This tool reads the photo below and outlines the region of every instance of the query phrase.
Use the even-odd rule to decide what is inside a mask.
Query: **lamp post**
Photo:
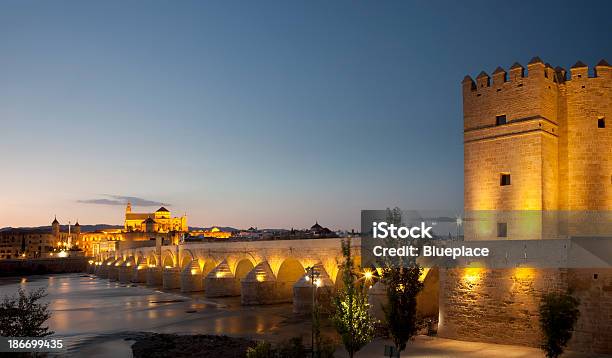
[[[311,282],[312,290],[312,313],[311,320],[312,318],[311,328],[311,341],[312,357],[315,357],[314,332],[315,320],[316,290],[320,282],[319,280],[320,274],[315,268],[314,265],[306,268],[307,275],[305,280]]]
[[[458,240],[459,236],[460,227],[461,227],[463,223],[463,218],[462,220],[461,216],[457,216],[456,221],[457,232],[456,233],[456,240]]]

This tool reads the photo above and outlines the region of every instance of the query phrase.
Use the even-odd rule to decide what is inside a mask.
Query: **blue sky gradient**
[[[602,58],[612,61],[612,2],[517,2],[361,2],[349,1],[267,2],[107,1],[101,2],[57,1],[1,1],[0,6],[0,200],[0,226],[46,225],[57,215],[62,223],[78,218],[82,223],[122,223],[122,206],[93,204],[91,200],[119,196],[131,196],[169,204],[176,215],[187,212],[190,224],[300,228],[310,226],[315,220],[333,228],[358,229],[360,210],[399,206],[406,209],[461,209],[463,197],[461,81],[464,75],[511,65],[515,60],[525,64],[536,55],[555,66],[569,67],[579,59],[592,66]]]

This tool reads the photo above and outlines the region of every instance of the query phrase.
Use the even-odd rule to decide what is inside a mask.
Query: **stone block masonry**
[[[495,210],[501,211],[518,210],[612,211],[612,68],[604,59],[596,65],[591,76],[587,66],[579,61],[570,70],[571,78],[567,78],[566,70],[554,68],[536,57],[529,62],[527,75],[524,67],[516,63],[509,69],[509,75],[501,68],[496,69],[491,78],[484,71],[474,81],[467,75],[463,82],[464,141],[464,205],[466,211]],[[531,238],[543,238],[550,230],[562,232],[569,236],[580,234],[572,231],[571,222],[568,228],[554,228],[538,225]],[[501,175],[508,175],[509,183],[501,184]],[[515,229],[508,227],[509,234]]]
[[[529,268],[501,269],[464,268],[440,270],[440,320],[438,330],[438,335],[445,338],[501,344],[515,344],[538,347],[542,344],[542,334],[539,322],[539,306],[542,295],[549,292],[564,292],[569,288],[581,302],[580,309],[581,314],[568,349],[596,353],[612,353],[612,269],[533,269]]]

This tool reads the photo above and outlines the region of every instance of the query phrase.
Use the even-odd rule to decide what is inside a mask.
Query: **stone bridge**
[[[267,304],[285,302],[293,302],[295,312],[309,311],[313,286],[313,283],[306,273],[306,268],[313,266],[320,276],[314,283],[319,288],[316,293],[324,296],[334,290],[341,281],[339,266],[343,261],[340,238],[322,239],[186,243],[176,245],[127,248],[98,257],[89,267],[90,272],[102,277],[126,283],[131,282],[167,289],[179,289],[184,292],[202,291],[206,297],[217,297],[240,296],[242,304]],[[360,262],[360,238],[351,238],[352,253],[357,266]]]

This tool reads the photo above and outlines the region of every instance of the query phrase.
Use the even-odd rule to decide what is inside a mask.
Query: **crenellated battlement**
[[[612,79],[612,68],[608,62],[603,59],[596,64],[593,71],[594,75],[589,78],[589,67],[581,61],[576,62],[570,69],[570,78],[568,78],[568,72],[563,68],[558,66],[554,68],[548,63],[546,63],[536,56],[531,59],[527,65],[527,69],[516,61],[507,71],[501,67],[497,67],[492,73],[490,77],[486,71],[481,71],[474,81],[470,75],[465,76],[462,82],[464,92],[473,92],[477,95],[481,95],[489,89],[494,88],[499,92],[499,89],[505,85],[513,85],[521,87],[525,85],[529,82],[536,82],[540,84],[553,83],[557,85],[563,85],[570,81],[579,79],[600,78]]]
[[[597,63],[590,75],[588,66],[579,60],[567,71],[561,67],[555,68],[538,57],[533,57],[525,67],[516,61],[508,70],[498,66],[490,75],[482,70],[474,80],[468,74],[462,82],[463,91],[464,129],[469,130],[495,125],[496,117],[502,115],[507,123],[516,123],[528,118],[543,118],[555,125],[559,125],[559,114],[563,112],[567,102],[581,98],[588,98],[594,96],[612,86],[612,68],[604,59]]]

